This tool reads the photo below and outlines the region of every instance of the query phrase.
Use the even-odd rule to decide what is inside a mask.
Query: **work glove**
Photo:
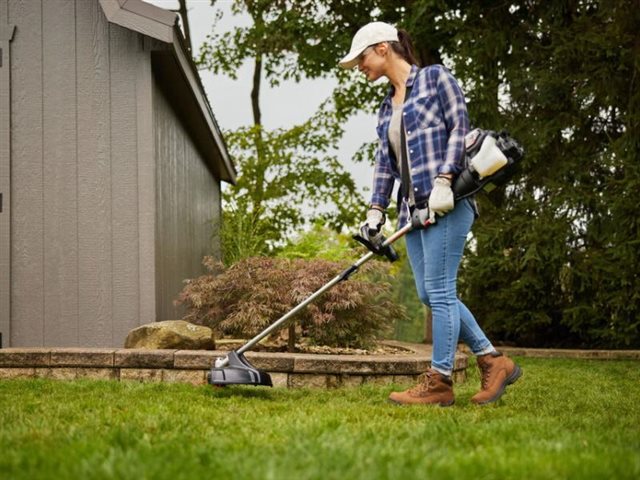
[[[424,208],[420,209],[416,207],[412,212],[411,217],[411,221],[413,229],[423,229],[434,222],[430,217],[430,212],[429,208]]]
[[[381,210],[374,208],[370,208],[367,213],[366,219],[361,226],[360,229],[361,236],[368,241],[374,246],[377,247],[381,245],[384,240],[382,233],[382,226],[386,220],[385,214]]]
[[[451,182],[448,178],[439,176],[435,179],[433,188],[430,195],[428,205],[430,213],[429,219],[434,223],[437,215],[442,216],[454,208],[454,196],[451,187]]]

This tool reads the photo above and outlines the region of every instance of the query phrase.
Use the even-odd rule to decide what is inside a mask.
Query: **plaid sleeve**
[[[394,178],[392,174],[388,160],[383,154],[381,141],[379,140],[375,155],[375,162],[373,182],[373,188],[371,200],[371,205],[377,205],[385,209],[388,207],[394,183]]]
[[[464,139],[469,130],[469,120],[464,95],[458,83],[448,70],[442,68],[438,77],[437,92],[440,104],[443,110],[445,123],[449,134],[448,138],[444,163],[439,167],[438,172],[443,174],[452,173],[458,173],[463,169],[464,163],[464,150],[465,146]]]

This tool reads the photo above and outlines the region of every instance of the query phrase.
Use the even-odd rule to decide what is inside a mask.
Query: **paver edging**
[[[0,348],[0,379],[23,378],[47,378],[65,380],[80,378],[206,384],[206,375],[216,358],[226,355],[227,351],[181,350],[159,350],[92,348]],[[246,356],[254,366],[270,373],[275,386],[296,388],[301,386],[330,388],[342,386],[355,386],[367,383],[374,384],[411,383],[431,365],[431,351],[428,345],[388,341],[389,345],[407,348],[410,352],[405,355],[344,355],[254,352],[247,352]],[[515,347],[498,347],[500,351],[512,356],[539,358],[621,359],[640,360],[640,350],[595,350],[535,349]],[[459,382],[464,381],[469,361],[467,353],[463,352],[456,354],[454,381]]]
[[[70,380],[78,378],[89,378],[124,381],[206,383],[206,375],[216,358],[226,355],[227,351],[116,349],[92,348],[14,348],[0,350],[0,379],[25,377]],[[298,387],[302,386],[331,388],[342,386],[354,386],[366,383],[384,384],[413,382],[430,364],[430,349],[421,346],[411,350],[405,355],[342,355],[256,352],[247,352],[246,356],[255,367],[269,372],[275,386]],[[457,353],[454,379],[459,382],[466,378],[467,356]]]
[[[591,349],[563,349],[541,348],[509,347],[499,347],[496,349],[510,356],[518,356],[536,358],[563,358],[586,359],[617,360],[640,360],[640,350],[613,350]]]

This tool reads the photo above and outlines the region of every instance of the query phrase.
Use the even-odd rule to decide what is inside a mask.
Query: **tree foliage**
[[[255,54],[262,55],[269,80],[337,75],[340,83],[325,114],[338,124],[357,111],[375,111],[386,86],[367,84],[357,73],[337,70],[336,61],[348,50],[353,33],[371,19],[399,24],[412,33],[422,65],[442,61],[460,80],[467,96],[472,125],[495,129],[507,128],[525,147],[527,153],[520,176],[492,203],[480,197],[481,216],[474,227],[474,236],[460,275],[460,293],[494,339],[523,345],[552,346],[640,347],[640,265],[637,196],[640,185],[640,42],[638,34],[640,11],[633,0],[526,0],[493,3],[484,0],[320,1],[235,1],[236,8],[264,12],[262,24],[236,32],[223,43],[230,49],[208,65],[228,72],[238,66],[227,63]],[[359,152],[360,159],[370,158],[371,143]]]
[[[338,114],[340,106],[332,99],[327,99],[313,116],[301,124],[285,129],[268,130],[263,126],[260,99],[263,77],[274,87],[284,80],[296,80],[326,76],[333,66],[338,46],[330,41],[336,31],[332,16],[326,14],[326,2],[310,1],[235,0],[232,6],[233,13],[248,14],[252,21],[248,26],[221,33],[212,33],[200,51],[198,63],[215,73],[223,73],[233,77],[244,62],[252,61],[254,65],[253,86],[250,97],[253,109],[253,124],[224,134],[240,174],[237,184],[226,189],[223,195],[224,208],[222,229],[223,253],[227,265],[245,256],[273,253],[296,230],[319,219],[336,230],[353,223],[363,210],[363,199],[358,197],[353,179],[336,157],[338,143],[343,134],[344,115]],[[248,248],[240,249],[235,241],[240,238],[239,243]]]
[[[640,294],[638,241],[639,233],[633,192],[637,192],[640,169],[638,150],[640,131],[638,74],[640,65],[637,30],[640,20],[632,1],[570,1],[498,3],[490,6],[480,2],[460,2],[462,15],[447,22],[456,48],[447,52],[467,88],[472,121],[487,128],[509,128],[528,150],[522,175],[495,206],[482,200],[482,216],[475,228],[475,249],[469,252],[463,274],[465,298],[490,332],[500,339],[526,345],[623,347],[640,345]]]
[[[226,137],[233,157],[240,166],[241,171],[236,184],[223,193],[225,208],[223,215],[224,229],[225,263],[229,264],[238,259],[248,256],[267,253],[275,246],[281,245],[293,231],[318,220],[337,230],[353,221],[354,214],[361,210],[360,202],[356,195],[354,181],[332,152],[341,134],[340,128],[321,111],[303,124],[287,129],[266,130],[260,125],[242,128],[228,133]],[[253,242],[253,248],[239,250],[237,241],[241,243]]]

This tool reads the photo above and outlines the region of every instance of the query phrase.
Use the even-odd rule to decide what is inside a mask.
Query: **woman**
[[[400,228],[409,221],[416,210],[436,223],[426,229],[415,229],[406,235],[407,250],[420,300],[431,308],[433,321],[433,345],[432,364],[418,385],[404,392],[393,392],[389,397],[392,402],[403,404],[435,404],[447,406],[454,404],[453,384],[451,378],[458,339],[464,341],[476,356],[481,373],[481,389],[471,400],[478,405],[498,401],[507,386],[519,378],[521,370],[512,360],[496,351],[466,306],[457,298],[456,289],[457,273],[467,236],[475,217],[475,204],[469,199],[454,204],[451,182],[464,166],[464,139],[469,129],[469,120],[463,93],[454,77],[442,65],[433,65],[421,69],[417,67],[408,34],[386,23],[372,22],[361,28],[353,38],[351,50],[339,63],[342,68],[357,67],[371,82],[385,76],[392,85],[380,108],[377,129],[379,144],[376,154],[371,204],[362,230],[373,244],[380,236],[395,179],[401,181],[398,203]]]

